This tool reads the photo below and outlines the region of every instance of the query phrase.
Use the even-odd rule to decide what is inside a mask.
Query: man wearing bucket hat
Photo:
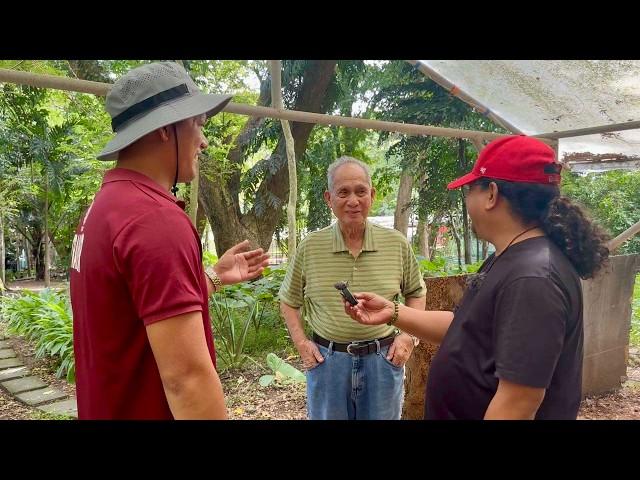
[[[232,96],[203,94],[182,67],[173,62],[146,64],[132,70],[116,81],[106,99],[106,108],[110,115],[115,136],[97,157],[102,160],[116,160],[116,167],[106,173],[101,187],[78,227],[73,243],[70,285],[73,314],[78,414],[80,419],[136,419],[227,418],[223,393],[215,367],[215,354],[208,309],[208,295],[224,285],[257,277],[268,263],[268,257],[261,249],[250,251],[247,241],[232,247],[212,269],[203,270],[200,238],[176,197],[177,183],[194,180],[199,152],[208,146],[201,129],[208,118],[222,110]]]
[[[423,340],[441,345],[429,368],[425,407],[425,419],[576,419],[580,403],[583,351],[583,310],[580,278],[592,278],[607,260],[606,234],[588,220],[577,206],[561,195],[559,189],[561,164],[556,163],[554,151],[539,140],[524,136],[508,136],[493,141],[482,150],[472,172],[449,184],[448,189],[462,188],[466,190],[465,201],[476,235],[492,243],[496,250],[469,282],[461,302],[454,312],[414,310],[368,293],[354,294],[360,303],[354,308],[345,303],[345,311],[362,324],[391,323]]]

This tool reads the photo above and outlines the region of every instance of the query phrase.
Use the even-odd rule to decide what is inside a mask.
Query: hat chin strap
[[[175,140],[176,158],[176,167],[175,176],[172,188],[171,187],[171,191],[177,198],[178,186],[177,188],[178,174],[179,159],[178,150],[178,141],[177,130],[174,122],[173,127]]]

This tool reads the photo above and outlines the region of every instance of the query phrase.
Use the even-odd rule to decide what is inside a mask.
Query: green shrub
[[[256,362],[248,353],[259,353],[288,347],[287,331],[280,317],[277,295],[286,271],[286,265],[273,268],[266,268],[261,278],[255,281],[226,286],[223,290],[212,295],[210,302],[210,314],[215,340],[217,354],[220,360],[219,369],[222,371],[239,368],[248,360]]]
[[[449,265],[444,257],[436,257],[431,261],[422,256],[417,256],[421,272],[424,276],[431,277],[436,277],[476,273],[484,261],[480,261],[472,264],[466,265],[463,264],[461,267]]]
[[[56,376],[60,378],[65,377],[70,382],[75,382],[75,371],[73,347],[73,337],[72,314],[67,293],[46,289],[38,293],[24,291],[20,296],[6,296],[0,297],[0,309],[7,326],[9,332],[23,336],[35,343],[36,349],[36,358],[47,356],[54,358],[57,362]]]

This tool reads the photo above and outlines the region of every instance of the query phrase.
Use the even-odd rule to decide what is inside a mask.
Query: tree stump
[[[427,376],[432,359],[438,350],[438,346],[422,341],[415,350],[406,365],[405,390],[405,398],[403,408],[402,419],[415,420],[423,419]],[[426,310],[453,310],[460,301],[464,292],[467,275],[444,277],[425,277],[427,291]]]

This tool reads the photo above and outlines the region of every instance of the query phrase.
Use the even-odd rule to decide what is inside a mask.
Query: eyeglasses
[[[472,183],[463,185],[461,188],[462,191],[465,196],[471,191],[473,187],[481,186],[482,185],[487,185],[482,180]]]
[[[465,196],[468,195],[468,194],[474,186],[477,186],[477,184],[473,184],[473,183],[471,184],[466,184],[461,187],[462,191]]]

